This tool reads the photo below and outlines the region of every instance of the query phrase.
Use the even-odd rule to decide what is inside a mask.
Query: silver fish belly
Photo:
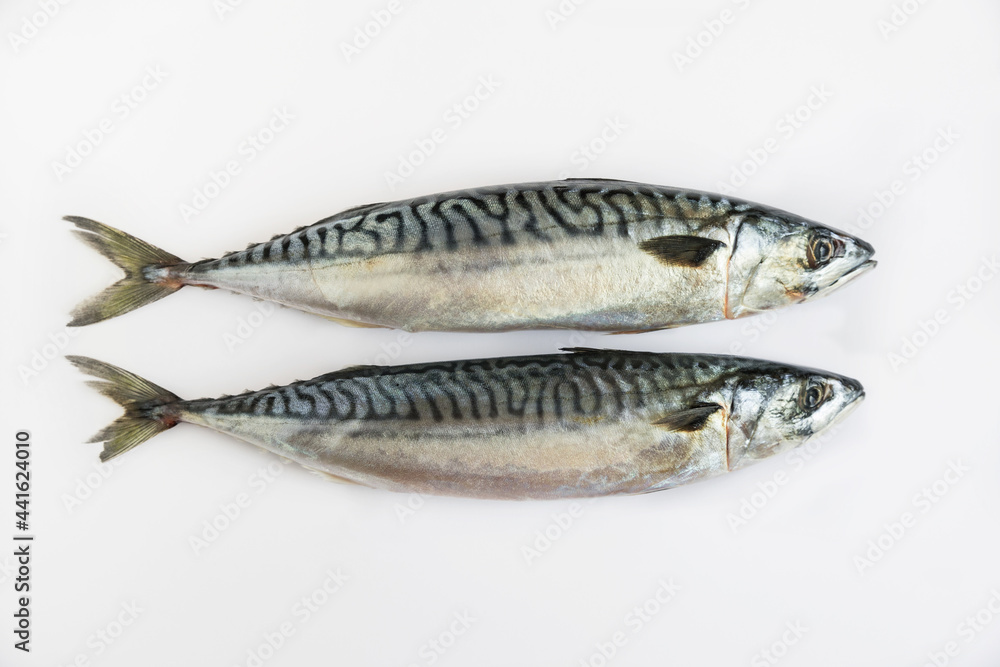
[[[765,362],[730,357],[577,350],[566,354],[351,369],[288,385],[230,397],[184,401],[153,385],[141,401],[124,399],[113,389],[102,390],[125,406],[127,415],[94,438],[105,442],[105,460],[180,422],[197,424],[234,436],[341,481],[393,491],[503,499],[538,499],[646,493],[712,477],[799,444],[829,425],[864,395],[859,384],[849,378]],[[113,372],[125,372],[89,359],[72,358],[81,368],[118,386]],[[128,385],[146,381],[129,374]]]
[[[218,259],[186,263],[167,253],[131,263],[121,257],[119,237],[101,247],[101,237],[122,233],[85,219],[72,218],[89,242],[144,282],[142,294],[113,303],[115,292],[80,308],[73,324],[84,324],[120,314],[186,285],[220,288],[269,300],[352,324],[412,330],[487,331],[554,328],[628,332],[650,330],[742,316],[801,301],[847,282],[872,266],[870,246],[845,234],[774,209],[716,195],[627,182],[593,179],[486,187],[359,207]]]
[[[213,262],[193,265],[178,277],[273,300],[323,315],[350,321],[411,330],[496,331],[527,328],[571,328],[595,330],[648,329],[725,318],[727,253],[716,253],[698,266],[666,264],[639,248],[642,241],[655,237],[687,235],[696,230],[700,238],[731,243],[727,203],[687,200],[638,186],[589,182],[585,184],[533,184],[471,190],[373,206],[359,212],[337,216],[290,235]]]

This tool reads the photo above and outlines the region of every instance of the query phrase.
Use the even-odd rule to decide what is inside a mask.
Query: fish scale
[[[712,198],[705,194],[665,188],[654,190],[620,184],[610,184],[599,187],[583,185],[558,185],[541,183],[513,187],[505,186],[453,192],[407,202],[369,205],[362,214],[338,214],[313,225],[213,260],[203,260],[192,265],[193,270],[208,270],[232,263],[294,262],[317,256],[356,256],[356,252],[344,252],[344,238],[361,235],[371,240],[372,244],[356,241],[350,247],[367,248],[366,254],[373,255],[390,251],[387,239],[396,238],[392,252],[458,251],[466,244],[479,245],[499,242],[510,244],[552,240],[551,235],[557,232],[572,237],[580,234],[603,235],[610,222],[621,236],[627,236],[629,224],[655,217],[676,218],[696,216],[700,219],[721,218],[737,207],[725,198]],[[288,253],[289,245],[296,242],[305,247],[305,253]],[[332,232],[337,244],[325,242]],[[384,227],[390,220],[394,224],[390,230]]]
[[[684,357],[685,368],[667,360],[624,353],[609,355],[580,352],[581,359],[558,357],[541,361],[536,357],[454,362],[389,369],[362,369],[337,372],[332,380],[326,376],[277,388],[217,399],[189,402],[189,409],[210,413],[347,419],[431,419],[435,421],[509,417],[538,418],[569,413],[587,416],[601,412],[602,407],[613,412],[643,406],[648,395],[666,390],[679,391],[694,388],[699,392],[726,380],[719,376],[718,358]],[[309,403],[309,411],[292,410],[291,403]],[[302,397],[305,390],[314,390],[312,400]],[[380,411],[373,406],[380,400],[386,407]],[[608,393],[616,400],[604,400]]]
[[[215,399],[184,400],[123,370],[86,358],[70,357],[82,369],[106,381],[93,384],[126,407],[126,414],[94,438],[106,442],[102,459],[111,458],[177,423],[187,422],[229,434],[340,481],[396,491],[513,499],[575,497],[649,492],[719,475],[798,444],[830,426],[860,400],[864,393],[857,381],[824,372],[735,357],[573,349],[563,354],[348,369],[287,385]]]
[[[630,333],[740,317],[803,301],[835,290],[873,267],[872,248],[859,239],[777,209],[708,193],[619,181],[588,179],[477,188],[357,207],[220,258],[189,263],[111,227],[83,218],[71,218],[81,237],[127,271],[125,278],[77,308],[71,325],[87,324],[112,317],[163,297],[187,285],[224,289],[283,304],[354,326],[394,327],[413,331],[491,332],[524,329],[565,328]]]

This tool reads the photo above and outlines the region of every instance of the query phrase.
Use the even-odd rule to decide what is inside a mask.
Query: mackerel
[[[780,210],[721,195],[613,180],[573,180],[487,187],[357,207],[220,258],[188,262],[112,227],[81,217],[68,217],[84,240],[125,270],[126,277],[76,308],[71,325],[80,326],[108,319],[159,299],[187,285],[223,289],[283,304],[356,326],[392,327],[415,331],[494,331],[557,328],[618,332],[638,332],[744,316],[805,301],[831,293],[874,267],[872,247],[856,237]]]
[[[183,421],[227,434],[294,461],[333,480],[393,491],[500,499],[544,499],[645,493],[670,488],[738,469],[801,444],[841,419],[865,397],[858,381],[823,371],[730,356],[643,353],[577,348],[561,354],[346,369],[284,386],[213,399],[183,400],[172,393],[122,369],[85,357],[67,357],[82,370],[100,379],[90,383],[125,407],[125,414],[91,439],[103,443],[102,462],[114,457]]]

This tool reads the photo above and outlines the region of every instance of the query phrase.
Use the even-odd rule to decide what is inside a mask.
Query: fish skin
[[[155,389],[174,399],[148,401],[147,405],[123,402],[132,428],[141,427],[143,439],[183,421],[228,434],[340,480],[389,491],[500,499],[546,499],[648,493],[719,475],[796,446],[841,418],[864,397],[863,387],[853,379],[820,371],[737,357],[578,349],[562,354],[347,369],[290,385],[214,399],[183,400],[129,373],[128,382]],[[104,460],[138,444],[120,439],[116,449],[105,449]],[[810,390],[823,400],[808,410],[801,404]],[[98,436],[113,441],[114,424]],[[102,363],[74,358],[77,365]],[[114,398],[116,391],[101,389]]]
[[[215,259],[149,266],[143,277],[172,291],[182,284],[227,289],[343,321],[415,331],[456,331],[479,332],[557,328],[617,332],[639,332],[743,316],[814,298],[847,282],[873,266],[871,246],[844,233],[780,210],[720,195],[613,180],[575,179],[564,181],[484,187],[357,207],[286,234]],[[807,250],[818,237],[831,238],[832,255],[825,266],[807,267]],[[125,307],[80,319],[84,324],[128,311]]]

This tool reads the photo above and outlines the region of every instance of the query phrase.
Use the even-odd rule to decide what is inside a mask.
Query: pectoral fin
[[[698,267],[720,248],[728,245],[721,241],[695,236],[672,235],[656,237],[641,241],[638,245],[640,249],[648,253],[664,264],[669,265],[691,267]]]
[[[692,432],[700,430],[707,422],[710,416],[719,410],[723,409],[721,405],[713,403],[699,403],[689,408],[668,414],[652,423],[657,426],[669,431]]]

